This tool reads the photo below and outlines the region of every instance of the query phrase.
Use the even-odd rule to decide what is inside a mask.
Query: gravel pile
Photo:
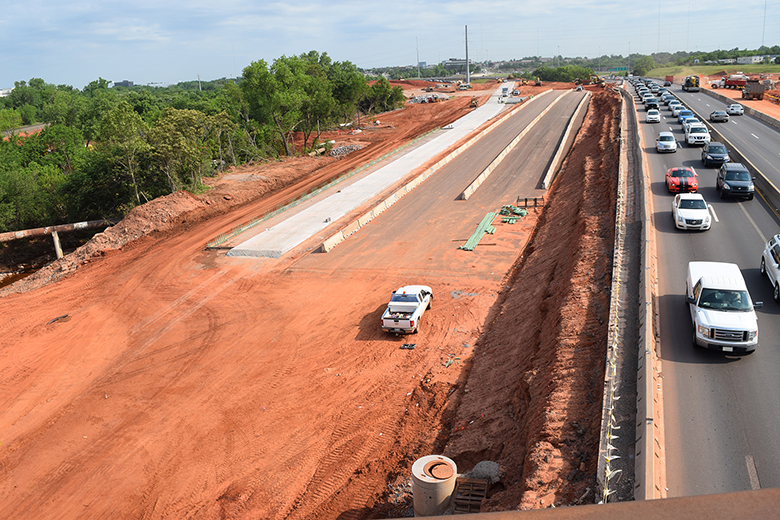
[[[336,147],[332,148],[327,156],[334,157],[344,156],[352,152],[362,149],[363,145],[343,145]]]

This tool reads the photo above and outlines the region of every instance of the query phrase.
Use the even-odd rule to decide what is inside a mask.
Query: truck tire
[[[773,297],[776,302],[780,302],[780,283],[776,283],[774,288]]]
[[[766,275],[766,270],[765,259],[762,257],[760,264],[760,274],[764,276]]]
[[[697,343],[696,338],[695,323],[694,325],[694,330],[692,336],[692,346],[696,348],[696,347],[700,346]]]

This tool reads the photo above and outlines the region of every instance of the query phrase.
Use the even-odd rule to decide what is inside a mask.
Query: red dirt
[[[768,96],[780,97],[780,91],[774,90],[768,91],[764,94],[769,94],[762,100],[746,100],[742,99],[742,91],[739,89],[716,89],[717,93],[726,96],[747,107],[753,108],[776,119],[780,120],[780,103]],[[710,75],[709,78],[717,79],[719,75]],[[702,87],[710,89],[712,85],[707,84]],[[779,79],[775,76],[772,81],[776,81]]]
[[[245,167],[214,180],[214,188],[200,198],[180,192],[134,209],[126,218],[74,253],[0,293],[0,315],[7,316],[0,341],[0,449],[0,517],[57,518],[105,517],[292,518],[372,518],[409,512],[409,495],[388,491],[388,485],[405,481],[417,456],[444,451],[457,459],[461,473],[483,457],[499,461],[506,476],[484,508],[494,510],[576,503],[595,473],[606,326],[613,217],[618,95],[597,91],[577,145],[542,217],[531,249],[512,251],[518,264],[502,281],[481,272],[432,274],[438,288],[436,303],[413,351],[405,351],[375,327],[387,291],[411,272],[426,272],[427,258],[414,269],[323,271],[292,268],[309,251],[303,250],[279,262],[225,258],[223,253],[204,251],[204,243],[223,232],[469,111],[467,96],[431,105],[417,105],[379,116],[381,128],[356,135],[330,135],[340,143],[357,140],[368,146],[341,159],[302,158]],[[533,213],[519,224],[530,234],[538,220]],[[524,96],[547,88],[522,87]]]

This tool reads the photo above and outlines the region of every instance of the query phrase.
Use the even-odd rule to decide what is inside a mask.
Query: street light
[[[628,76],[630,73],[630,40],[628,43],[629,50],[628,51],[628,67],[626,72],[626,76]]]

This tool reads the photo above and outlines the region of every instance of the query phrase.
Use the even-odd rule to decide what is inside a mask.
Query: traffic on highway
[[[726,104],[700,91],[685,91],[679,86],[635,78],[625,87],[634,94],[645,165],[651,185],[652,221],[656,241],[658,286],[656,301],[663,380],[667,489],[667,497],[709,494],[780,486],[780,399],[780,319],[780,237],[780,218],[754,181],[758,172],[780,187],[779,131],[743,113],[742,107]],[[699,287],[712,287],[711,302],[695,291],[689,272],[706,272],[688,268],[691,261],[708,268]],[[739,269],[721,277],[732,280],[712,280],[712,263],[733,264]],[[646,117],[648,93],[660,97],[660,121]],[[727,294],[740,293],[741,302],[730,306],[715,299]],[[723,325],[701,323],[708,319],[729,320]],[[704,307],[698,318],[692,310],[697,304]],[[749,323],[752,315],[758,326]],[[720,136],[730,144],[717,141]]]

